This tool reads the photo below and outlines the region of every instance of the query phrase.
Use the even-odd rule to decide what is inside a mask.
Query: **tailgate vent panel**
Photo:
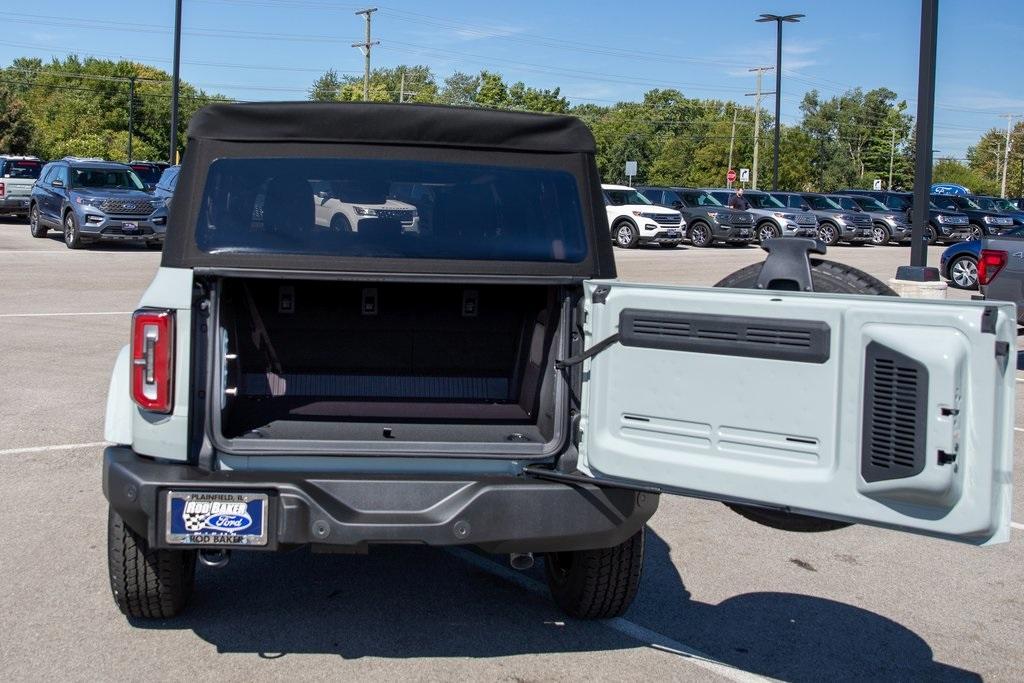
[[[923,364],[878,342],[870,342],[866,350],[865,369],[861,471],[864,481],[873,482],[910,477],[920,473],[925,463],[926,431],[928,388],[928,370]]]
[[[815,363],[825,363],[830,357],[830,328],[826,323],[819,321],[781,320],[764,318],[626,309],[621,312],[619,324],[620,343],[625,346],[653,348],[709,354]]]

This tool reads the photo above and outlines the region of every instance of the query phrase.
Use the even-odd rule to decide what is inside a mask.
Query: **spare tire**
[[[812,289],[818,293],[897,296],[896,292],[883,282],[860,270],[844,264],[820,259],[810,259]],[[847,527],[850,523],[785,512],[785,511],[738,504],[726,504],[733,510],[744,517],[765,526],[792,532],[816,532],[831,531]],[[716,283],[714,287],[754,289],[763,264],[757,263],[738,270]]]

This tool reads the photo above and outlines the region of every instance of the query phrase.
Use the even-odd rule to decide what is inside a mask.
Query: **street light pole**
[[[171,108],[170,141],[169,161],[173,166],[177,161],[177,141],[179,89],[180,81],[180,55],[182,0],[175,0],[175,12],[172,81]]]
[[[774,21],[777,25],[777,47],[775,103],[774,143],[773,162],[773,174],[772,191],[778,191],[779,163],[780,131],[782,52],[782,22],[797,23],[806,15],[802,14],[779,15],[771,14],[761,14],[759,19],[754,21],[762,23]]]

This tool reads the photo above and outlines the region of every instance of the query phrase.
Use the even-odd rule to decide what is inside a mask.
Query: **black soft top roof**
[[[441,146],[514,151],[594,154],[594,140],[588,128],[578,119],[568,116],[417,104],[309,102],[281,102],[276,103],[213,104],[203,108],[192,117],[187,136],[196,140],[298,142],[327,142]],[[401,116],[394,116],[400,108]]]

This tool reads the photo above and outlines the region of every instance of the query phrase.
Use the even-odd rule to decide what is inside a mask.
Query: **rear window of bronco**
[[[196,229],[197,247],[209,253],[235,251],[389,258],[421,258],[469,260],[504,260],[578,263],[585,258],[587,246],[580,194],[574,175],[563,171],[520,167],[400,160],[281,157],[283,158],[219,159],[210,164]]]

